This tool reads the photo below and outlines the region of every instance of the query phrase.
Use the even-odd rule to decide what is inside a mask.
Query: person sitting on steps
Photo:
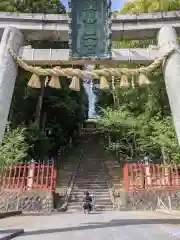
[[[95,211],[95,197],[94,192],[91,193],[92,203],[92,211]]]
[[[84,192],[83,203],[84,214],[85,213],[90,213],[92,209],[92,198],[87,190]]]

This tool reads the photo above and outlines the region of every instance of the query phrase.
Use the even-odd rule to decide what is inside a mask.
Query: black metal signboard
[[[69,17],[69,37],[70,57],[74,60],[91,59],[89,60],[106,59],[111,59],[111,0],[70,0],[69,3],[70,12]]]

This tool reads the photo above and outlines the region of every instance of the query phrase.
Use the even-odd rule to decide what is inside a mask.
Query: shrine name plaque
[[[73,60],[81,60],[85,59],[90,60],[100,60],[111,59],[111,0],[70,0],[69,3],[70,12],[69,13],[69,38],[70,58]]]

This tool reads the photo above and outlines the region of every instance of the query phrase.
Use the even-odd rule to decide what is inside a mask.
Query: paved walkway
[[[176,217],[161,213],[151,212],[121,212],[115,211],[113,212],[108,212],[85,215],[82,213],[69,213],[40,216],[26,216],[12,217],[0,220],[0,228],[13,229],[24,228],[25,232],[23,235],[15,238],[17,240],[49,240],[50,238],[53,240],[60,239],[67,240],[71,239],[76,240],[92,239],[93,240],[130,240],[134,239],[143,240],[165,240],[180,239],[180,217]]]

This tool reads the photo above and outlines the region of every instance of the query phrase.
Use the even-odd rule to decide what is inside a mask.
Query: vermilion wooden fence
[[[180,189],[180,175],[178,171],[178,166],[174,165],[159,165],[151,164],[147,165],[143,164],[126,164],[124,167],[124,186],[125,190],[130,191],[145,190],[150,189],[154,189],[165,190],[163,189],[171,190],[175,190]]]
[[[56,168],[54,164],[38,164],[34,163],[32,164],[19,164],[17,165],[15,164],[3,166],[0,167],[0,187],[1,191],[4,190],[15,190],[24,191],[30,189],[36,189],[44,191],[51,191],[51,192],[55,191],[56,183]]]

